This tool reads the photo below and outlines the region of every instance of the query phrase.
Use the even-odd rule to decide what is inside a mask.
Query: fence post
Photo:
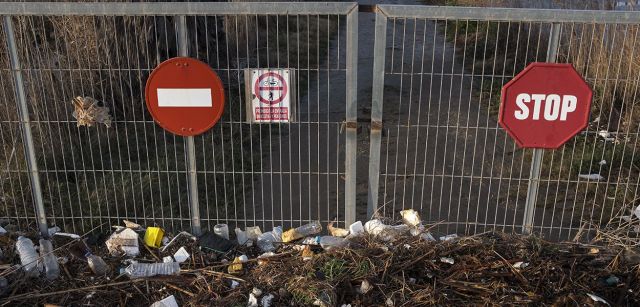
[[[381,155],[382,118],[384,78],[385,53],[386,49],[386,39],[387,17],[378,9],[376,9],[373,72],[371,116],[370,139],[369,176],[367,208],[367,218],[370,218],[377,210],[379,187],[380,153]]]
[[[196,166],[195,141],[193,136],[188,136],[186,139],[188,183],[187,184],[189,195],[189,200],[192,228],[192,233],[195,235],[201,235],[201,226],[198,194],[198,190]],[[189,54],[188,45],[189,43],[186,22],[186,15],[175,16],[175,24],[178,36],[178,52],[179,56],[187,57]]]
[[[18,113],[22,127],[22,133],[27,165],[30,176],[30,182],[33,199],[35,203],[35,212],[40,232],[43,237],[48,237],[48,230],[46,216],[45,212],[37,162],[31,129],[31,125],[22,75],[21,65],[17,50],[11,16],[4,16],[4,27],[6,35],[7,46],[9,51],[10,63],[16,89],[17,107]]]
[[[347,52],[346,63],[346,146],[345,159],[345,223],[347,226],[355,222],[356,216],[356,172],[357,150],[357,89],[358,57],[358,8],[356,4],[351,11],[347,14],[346,37],[346,48]]]
[[[535,213],[535,208],[537,200],[538,191],[541,172],[542,162],[544,151],[543,149],[535,148],[533,152],[529,181],[528,186],[522,230],[523,234],[530,234],[533,229],[533,221]],[[547,53],[546,62],[553,63],[557,62],[557,54],[559,45],[561,29],[561,23],[552,23]]]

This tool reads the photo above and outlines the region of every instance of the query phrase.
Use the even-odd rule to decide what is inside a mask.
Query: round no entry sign
[[[223,85],[216,73],[206,64],[192,58],[178,57],[167,60],[156,67],[147,80],[145,95],[147,108],[156,122],[165,129],[175,134],[185,136],[194,136],[205,132],[216,124],[223,112],[225,100]]]
[[[520,147],[555,149],[560,147],[587,126],[592,98],[592,91],[589,86],[570,64],[532,63],[502,88],[499,123],[517,143]]]

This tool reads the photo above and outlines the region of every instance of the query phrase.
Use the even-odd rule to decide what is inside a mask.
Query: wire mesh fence
[[[130,220],[171,230],[210,228],[219,222],[241,227],[257,225],[267,230],[276,225],[291,227],[313,220],[346,224],[356,219],[355,203],[364,204],[365,199],[356,199],[357,121],[356,89],[358,8],[354,3],[303,3],[163,3],[5,4],[0,10],[4,22],[0,26],[1,138],[3,149],[1,215],[29,226],[57,225],[68,231],[81,232]],[[525,227],[550,238],[566,239],[616,218],[619,222],[638,205],[640,157],[637,153],[639,128],[637,35],[640,19],[638,12],[616,12],[396,6],[379,5],[376,12],[369,159],[368,216],[376,212],[393,219],[404,208],[418,209],[427,223],[438,223],[437,232],[468,234],[491,230],[518,232]],[[589,127],[559,150],[543,152],[538,190],[531,199],[533,149],[521,150],[497,124],[501,87],[531,62],[571,62],[595,91]],[[153,121],[145,106],[144,89],[150,72],[166,59],[183,55],[200,59],[216,71],[224,84],[227,102],[222,119],[210,132],[188,139],[165,131]],[[246,72],[250,69],[274,68],[292,71],[294,77],[295,123],[252,123],[247,120]],[[79,125],[79,106],[108,109],[109,115],[88,126]],[[360,106],[363,115],[368,112],[369,104]]]
[[[519,232],[523,226],[532,166],[532,149],[520,149],[497,123],[501,87],[532,62],[556,61],[573,64],[594,90],[595,94],[589,127],[559,150],[544,152],[538,191],[532,218],[533,232],[552,238],[570,239],[581,230],[591,230],[590,222],[597,226],[629,213],[637,204],[638,157],[636,153],[638,125],[636,92],[638,83],[636,45],[639,14],[633,13],[483,9],[473,11],[460,8],[417,9],[403,6],[379,6],[376,25],[378,71],[382,77],[372,87],[382,89],[379,96],[374,93],[373,108],[378,106],[383,124],[381,138],[372,132],[372,145],[379,141],[380,158],[371,159],[370,169],[380,168],[379,178],[370,175],[369,211],[393,217],[403,208],[418,209],[430,223],[440,223],[438,230],[447,233],[474,233],[491,230]],[[550,44],[554,27],[559,30],[556,44]]]
[[[301,3],[295,8],[287,4],[244,3],[174,4],[151,3],[125,4],[84,4],[72,7],[60,3],[38,8],[37,4],[4,8],[18,12],[4,19],[12,25],[25,93],[40,179],[44,209],[49,225],[57,225],[68,231],[80,232],[99,227],[107,228],[126,219],[148,225],[157,224],[169,230],[193,229],[196,224],[208,229],[219,223],[229,223],[231,227],[258,225],[266,229],[278,225],[289,227],[312,220],[345,222],[345,178],[353,176],[346,170],[347,130],[344,126],[347,116],[349,74],[354,71],[348,58],[356,32],[349,31],[347,15],[355,5],[347,3]],[[152,70],[164,60],[181,55],[185,49],[187,55],[205,62],[218,73],[225,87],[226,107],[222,119],[208,132],[194,138],[196,194],[191,193],[188,139],[168,133],[155,123],[146,109],[144,99],[145,83]],[[20,122],[17,118],[13,71],[6,56],[9,49],[3,44],[2,53],[3,115],[5,158],[4,191],[19,194],[4,197],[3,215],[34,224],[34,202],[30,200],[28,173],[20,142]],[[244,72],[245,68],[277,68],[295,70],[296,122],[288,124],[252,124],[246,121]],[[81,127],[78,118],[79,111],[72,101],[95,101],[110,111],[111,121]],[[187,35],[182,41],[180,26]]]

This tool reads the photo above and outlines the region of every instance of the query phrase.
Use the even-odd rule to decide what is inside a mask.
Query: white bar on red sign
[[[211,88],[157,88],[158,104],[159,107],[212,107]]]

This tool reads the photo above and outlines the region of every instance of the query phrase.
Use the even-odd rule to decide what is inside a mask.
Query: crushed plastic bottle
[[[17,238],[16,247],[19,254],[22,267],[27,276],[33,277],[38,275],[38,255],[35,249],[33,242],[28,238],[21,236]]]
[[[178,275],[180,271],[180,264],[176,262],[172,262],[168,263],[132,263],[125,269],[125,273],[131,278],[135,278],[150,277],[158,275]]]
[[[301,226],[287,231],[282,235],[282,242],[289,242],[308,236],[320,233],[322,230],[322,226],[319,221],[314,221],[314,222],[307,224]]]
[[[326,250],[330,250],[336,248],[344,247],[347,245],[349,241],[343,238],[332,236],[322,236],[319,241],[322,248]]]
[[[53,252],[53,246],[50,240],[40,239],[39,244],[40,256],[42,260],[44,265],[45,275],[47,279],[52,280],[58,278],[60,273],[60,269],[58,264],[57,259]]]
[[[363,225],[361,221],[357,221],[349,226],[349,229],[350,235],[355,236],[364,233],[364,229]]]
[[[96,255],[90,254],[86,256],[89,267],[90,267],[94,274],[99,275],[104,275],[109,272],[110,268],[102,258]]]
[[[274,227],[272,231],[264,233],[259,236],[257,240],[257,245],[262,251],[267,252],[275,250],[275,247],[273,243],[278,242],[282,242],[282,226]]]

